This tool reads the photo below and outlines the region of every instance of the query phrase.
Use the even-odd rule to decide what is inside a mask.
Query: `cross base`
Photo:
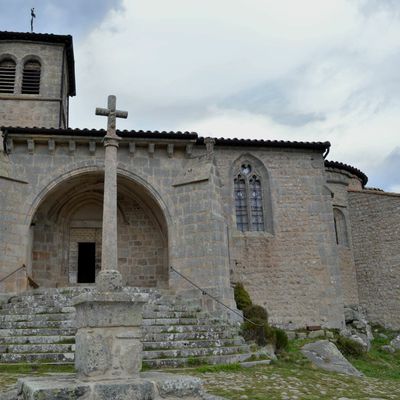
[[[216,400],[223,400],[222,398],[207,395],[202,391],[201,382],[198,378],[155,372],[142,373],[137,378],[120,380],[93,382],[83,382],[76,378],[75,374],[63,375],[56,375],[54,374],[50,377],[30,377],[21,379],[18,383],[18,390],[19,398],[23,400],[47,399],[48,400],[64,399],[75,400],[81,399],[95,400],[155,400],[168,399],[173,400],[180,399],[195,400],[199,399]]]
[[[116,270],[101,270],[98,275],[96,279],[96,289],[100,292],[111,292],[118,291],[122,290],[123,285],[122,282],[122,276],[120,272]]]

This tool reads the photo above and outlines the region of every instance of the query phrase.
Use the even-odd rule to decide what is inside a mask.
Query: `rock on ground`
[[[386,352],[389,353],[394,353],[396,351],[395,348],[389,345],[383,345],[382,347],[381,345],[381,350]]]
[[[302,347],[301,352],[316,366],[327,371],[336,372],[360,377],[364,375],[350,364],[333,343],[326,340],[322,340],[307,344]]]
[[[396,350],[400,350],[400,335],[397,336],[397,337],[392,340],[391,339],[390,345]]]

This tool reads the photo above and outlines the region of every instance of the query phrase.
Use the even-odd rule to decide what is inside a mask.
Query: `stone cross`
[[[120,289],[122,285],[122,277],[118,269],[118,254],[117,231],[117,154],[119,138],[116,133],[116,118],[127,118],[129,112],[116,110],[116,97],[111,95],[108,98],[108,109],[96,108],[96,115],[108,116],[107,129],[107,133],[104,138],[105,156],[104,200],[103,205],[102,247],[101,270],[97,278],[97,286],[100,291],[111,291]]]
[[[116,110],[116,96],[110,95],[108,98],[108,108],[96,108],[96,115],[106,116],[108,117],[107,126],[107,136],[116,137],[116,118],[122,118],[126,119],[128,116],[128,112]]]

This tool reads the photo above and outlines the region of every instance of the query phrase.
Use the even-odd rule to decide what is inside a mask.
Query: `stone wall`
[[[334,211],[336,242],[338,253],[344,305],[355,305],[359,303],[356,271],[353,252],[352,235],[349,212],[349,205],[348,192],[349,188],[355,186],[355,182],[359,181],[356,177],[345,171],[330,168],[326,171],[327,179],[327,185],[331,193],[331,201]]]
[[[230,286],[229,266],[227,255],[227,229],[219,196],[220,184],[215,167],[204,146],[193,149],[193,139],[187,140],[156,143],[152,140],[121,140],[118,159],[119,188],[124,189],[120,194],[131,200],[135,197],[140,207],[144,206],[163,236],[162,256],[159,245],[148,244],[149,239],[142,239],[139,234],[121,231],[121,240],[138,249],[141,242],[143,248],[134,255],[122,251],[119,256],[120,269],[132,269],[132,256],[142,261],[139,270],[152,272],[147,277],[141,273],[137,274],[143,280],[131,284],[148,284],[160,271],[159,258],[164,258],[163,274],[167,276],[166,269],[171,264],[196,283],[222,299],[229,305],[233,305],[233,292]],[[0,238],[1,246],[9,246],[9,251],[0,257],[4,275],[23,263],[29,263],[29,237],[30,223],[35,221],[39,207],[48,202],[54,206],[48,212],[65,218],[58,208],[70,198],[79,201],[83,189],[91,191],[94,197],[101,196],[101,191],[96,185],[101,182],[104,169],[104,149],[100,138],[79,136],[73,139],[66,137],[50,137],[44,134],[33,138],[22,135],[8,135],[8,146],[11,152],[8,156],[9,174],[23,180],[26,184],[10,183],[8,192],[4,195],[5,218],[0,223],[0,230],[5,233]],[[133,219],[130,226],[133,232],[148,229],[145,221],[140,217],[132,201],[129,206],[120,207],[125,220]],[[200,292],[176,274],[170,274],[168,284],[174,290],[192,295],[201,296]],[[51,262],[55,276],[68,276],[60,270],[59,264]],[[205,168],[199,168],[202,172],[198,177],[196,165],[204,161]],[[11,226],[6,229],[7,221]]]
[[[400,329],[400,227],[400,195],[368,190],[362,191],[349,191],[351,225],[360,304],[366,309],[369,320],[394,329]]]
[[[317,325],[340,328],[343,320],[343,303],[337,245],[335,241],[331,195],[327,189],[322,154],[314,150],[265,148],[242,149],[218,146],[213,149],[212,141],[205,146],[188,141],[157,142],[149,140],[137,139],[121,141],[118,157],[119,186],[124,197],[130,201],[136,197],[140,206],[144,205],[167,241],[162,250],[166,266],[171,265],[195,283],[218,297],[228,305],[234,306],[231,283],[241,280],[249,290],[254,301],[267,307],[273,323],[290,328]],[[21,262],[28,262],[29,252],[28,235],[30,222],[42,203],[56,204],[49,211],[51,215],[68,218],[58,210],[69,197],[79,200],[83,189],[88,190],[93,198],[102,194],[98,186],[104,165],[104,151],[100,138],[75,138],[71,144],[71,138],[53,137],[55,148],[49,146],[49,136],[36,134],[33,148],[29,138],[19,135],[10,135],[10,173],[29,183],[22,185],[13,184],[5,199],[8,219],[15,211],[15,203],[20,206],[11,227],[17,243],[9,252],[10,256],[19,255]],[[263,170],[261,178],[266,222],[264,232],[242,232],[237,229],[233,190],[233,168],[244,159]],[[134,248],[147,241],[134,235],[146,226],[132,202],[121,207],[120,241]],[[188,296],[201,296],[201,292],[173,271],[168,278],[169,287]],[[142,261],[142,271],[157,271],[159,253],[149,251],[133,257]],[[127,269],[126,276],[145,276],[132,271],[133,255],[128,250],[120,252],[120,268]],[[207,310],[217,310],[213,301],[204,295]],[[55,275],[65,274],[52,261],[52,267]],[[10,271],[15,264],[7,261],[3,265]],[[2,243],[8,243],[10,230],[2,239]],[[124,232],[124,221],[130,223]],[[161,249],[157,244],[149,247]],[[153,278],[150,273],[144,280]]]
[[[230,265],[233,281],[242,281],[249,291],[253,301],[266,307],[272,323],[288,328],[303,327],[307,325],[318,325],[334,327],[340,327],[343,319],[343,307],[338,260],[338,252],[334,237],[333,219],[330,194],[324,187],[326,178],[324,174],[322,155],[312,151],[295,151],[275,149],[261,149],[245,152],[235,149],[225,149],[218,152],[217,163],[223,187],[223,203],[229,226]],[[271,231],[257,232],[241,232],[236,228],[235,209],[233,198],[233,180],[232,169],[238,161],[255,165],[261,162],[265,167],[269,178],[264,180],[263,194],[267,222],[266,226]],[[273,221],[268,224],[268,219]]]
[[[61,116],[62,110],[62,102],[66,103],[66,91],[61,96],[62,84],[64,78],[64,88],[67,87],[66,63],[63,67],[63,45],[59,44],[27,42],[12,42],[0,41],[0,57],[5,55],[10,56],[16,61],[16,82],[14,94],[6,94],[0,93],[0,121],[2,126],[41,127],[64,127],[63,122],[67,117],[68,111],[64,106],[64,117]],[[40,61],[41,67],[40,94],[36,95],[32,94],[21,94],[22,71],[24,62],[32,57],[36,60]]]

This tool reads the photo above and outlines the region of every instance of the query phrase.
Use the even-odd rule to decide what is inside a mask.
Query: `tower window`
[[[258,175],[254,173],[250,164],[243,164],[240,169],[240,173],[234,178],[234,191],[236,214],[236,218],[237,228],[241,231],[264,231],[264,217],[262,193],[261,181]]]
[[[37,61],[27,61],[24,66],[23,72],[22,85],[21,94],[39,94],[40,90],[41,64]]]
[[[0,93],[14,93],[15,79],[16,69],[16,65],[14,61],[10,59],[5,59],[0,62]]]

